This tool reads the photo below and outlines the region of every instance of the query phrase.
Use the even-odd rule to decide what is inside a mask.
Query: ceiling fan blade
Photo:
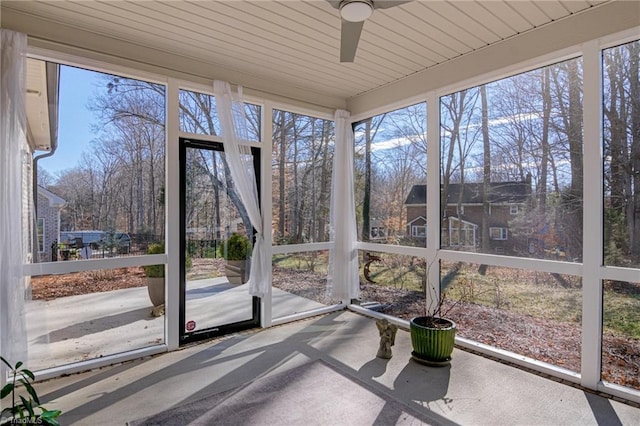
[[[387,9],[392,7],[401,5],[412,1],[414,0],[372,0],[373,5],[374,9]],[[343,0],[326,0],[332,7],[336,9],[340,9],[340,6]]]
[[[349,22],[342,19],[341,32],[340,62],[353,62],[354,60],[361,33],[365,22]]]
[[[373,5],[374,3],[374,9],[386,9],[392,7],[398,6],[412,1],[414,0],[374,0]]]

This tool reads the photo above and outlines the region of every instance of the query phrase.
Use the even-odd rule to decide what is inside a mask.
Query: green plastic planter
[[[455,322],[443,318],[415,317],[410,322],[410,332],[413,350],[412,355],[416,360],[437,365],[445,365],[449,363],[454,346],[455,338],[456,326]],[[437,327],[427,327],[426,322],[435,320]]]

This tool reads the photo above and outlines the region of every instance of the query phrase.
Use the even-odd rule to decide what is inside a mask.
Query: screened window
[[[274,244],[294,244],[329,241],[329,223],[331,183],[335,137],[335,127],[332,121],[280,110],[273,110],[273,147],[272,182],[273,228]]]
[[[333,301],[326,290],[326,283],[329,266],[329,252],[325,250],[299,253],[277,254],[272,257],[273,287],[274,300],[278,301],[273,305],[273,317],[278,318],[320,308],[339,303],[338,299]],[[288,303],[295,299],[296,303]]]
[[[580,277],[562,274],[538,272],[498,266],[491,266],[461,262],[443,262],[441,264],[441,282],[446,283],[445,309],[448,317],[457,323],[459,336],[574,371],[581,371],[581,352],[582,284]]]
[[[541,258],[551,258],[550,250],[557,246],[565,247],[568,259],[582,259],[583,154],[582,115],[582,62],[580,58],[559,63],[447,95],[440,98],[441,146],[441,218],[456,218],[442,221],[445,226],[455,225],[455,229],[442,231],[451,236],[448,244],[462,246],[463,250],[494,254],[497,247],[491,242],[510,238],[509,246],[500,246],[507,255]],[[463,235],[462,221],[473,224],[477,231],[475,242]],[[491,231],[492,227],[504,230]]]
[[[605,264],[611,266],[640,267],[640,183],[640,125],[637,120],[640,115],[640,78],[638,68],[640,57],[640,40],[604,50],[602,55],[603,66],[604,178],[604,242]]]
[[[603,187],[604,223],[604,265],[640,269],[640,149],[640,76],[639,72],[640,54],[640,40],[603,50],[602,54],[603,86],[603,127],[604,175]],[[603,280],[603,292],[602,379],[607,382],[640,390],[640,364],[637,356],[640,345],[640,281]]]
[[[35,370],[101,357],[160,344],[164,342],[164,316],[152,317],[144,268],[120,266],[117,257],[146,254],[153,243],[164,243],[165,215],[165,85],[59,65],[58,146],[52,156],[38,159],[36,174],[38,197],[28,201],[35,206],[37,243],[41,252],[39,271],[30,277],[30,291],[25,296],[24,335],[11,337],[23,340],[29,351],[25,363]],[[81,263],[89,259],[98,264],[106,257],[115,258],[107,268],[87,270]],[[47,274],[55,268],[76,272]],[[82,332],[75,332],[78,324],[82,324]],[[72,338],[58,337],[67,335],[71,329]],[[33,197],[26,190],[25,197]]]
[[[85,236],[91,233],[109,236],[86,242],[91,244],[90,251],[81,252],[82,247],[66,240],[59,240],[57,259],[96,258],[144,254],[149,243],[164,241],[165,133],[165,86],[149,82],[60,65],[59,110],[59,143],[54,155],[38,160],[37,180],[39,185],[63,204],[59,211],[59,229],[48,229],[47,234],[51,240],[75,232]],[[54,209],[47,209],[47,225],[58,227],[58,220],[48,220]],[[44,211],[48,204],[39,196],[37,211]],[[123,236],[117,244],[111,236]]]
[[[187,133],[221,136],[221,129],[219,119],[217,114],[215,96],[187,90],[179,90],[179,108],[180,130]],[[261,106],[249,103],[245,103],[244,113],[248,124],[248,137],[250,141],[261,141]]]
[[[415,238],[410,224],[418,217],[426,217],[426,103],[420,103],[366,119],[354,125],[355,143],[355,182],[356,214],[359,240],[364,241],[425,247],[426,242],[425,238]],[[375,233],[370,230],[380,230]]]

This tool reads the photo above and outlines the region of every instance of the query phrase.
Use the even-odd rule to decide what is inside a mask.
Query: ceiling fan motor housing
[[[340,14],[343,19],[350,22],[361,22],[370,17],[374,10],[373,0],[343,0],[340,4]]]

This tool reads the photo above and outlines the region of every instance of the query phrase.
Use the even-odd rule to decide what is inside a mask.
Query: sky
[[[94,113],[88,109],[89,99],[95,91],[95,81],[100,74],[94,72],[66,66],[61,66],[60,73],[58,147],[53,156],[39,160],[38,164],[55,177],[61,171],[75,167],[80,161],[82,153],[89,151],[89,142],[96,137],[91,130],[91,125],[97,123]]]

